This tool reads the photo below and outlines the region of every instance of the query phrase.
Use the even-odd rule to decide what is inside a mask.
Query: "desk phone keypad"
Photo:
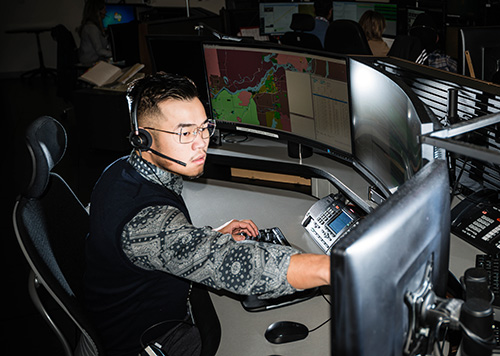
[[[322,225],[326,224],[327,222],[331,220],[334,215],[339,214],[339,210],[335,209],[335,210],[330,207],[328,207],[324,212],[324,213],[320,215],[318,219],[318,223]]]
[[[500,307],[500,255],[496,254],[477,254],[476,257],[475,267],[484,269],[487,273],[488,282],[488,286],[491,292],[494,296],[493,305],[498,308]]]
[[[452,226],[452,232],[487,253],[500,253],[500,209],[496,206],[492,206],[476,212],[473,216],[470,216],[457,223]]]

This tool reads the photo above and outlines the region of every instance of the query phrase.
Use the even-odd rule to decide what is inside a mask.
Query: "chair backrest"
[[[414,36],[398,35],[395,39],[388,53],[388,56],[396,57],[402,59],[408,60],[409,61],[416,62],[419,57],[424,49],[424,48],[419,38]]]
[[[76,355],[95,355],[102,354],[99,339],[84,311],[82,304],[82,285],[84,269],[84,245],[89,226],[89,216],[84,207],[64,180],[52,170],[64,155],[66,147],[66,133],[62,125],[51,117],[44,116],[37,119],[28,128],[26,134],[27,151],[31,168],[28,185],[17,198],[14,209],[13,218],[14,229],[21,248],[37,280],[49,293],[73,322],[80,336],[78,339],[70,340],[74,335],[58,335],[57,325],[52,325],[53,317],[47,320],[58,336],[65,349],[77,350]],[[40,298],[32,295],[33,301],[44,317],[47,312]]]
[[[292,22],[290,28],[294,31],[288,31],[282,36],[280,40],[282,44],[287,45],[310,49],[320,50],[324,49],[319,38],[315,35],[311,33],[305,33],[305,31],[312,31],[315,26],[315,21],[314,17],[308,14],[297,13],[292,15]]]
[[[357,55],[372,55],[366,36],[361,26],[356,21],[344,19],[340,19],[332,22],[329,26],[326,33],[324,46],[326,51],[334,53]]]

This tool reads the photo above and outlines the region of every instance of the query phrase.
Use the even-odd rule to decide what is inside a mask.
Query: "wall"
[[[15,76],[28,70],[38,68],[39,64],[37,51],[36,38],[33,33],[23,33],[9,34],[5,31],[15,30],[23,28],[50,28],[58,24],[62,24],[72,31],[78,46],[79,38],[75,31],[81,20],[81,16],[85,0],[5,0],[0,3],[0,46],[1,50],[0,61],[0,77],[6,77]],[[50,31],[40,33],[40,39],[45,67],[56,68],[56,43],[50,35]],[[190,7],[201,7],[218,14],[220,9],[224,6],[224,0],[189,0]],[[163,6],[186,7],[186,0],[151,0],[147,2],[153,6]],[[125,3],[136,3],[140,1],[129,1]]]

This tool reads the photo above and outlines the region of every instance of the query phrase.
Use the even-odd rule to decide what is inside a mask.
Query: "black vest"
[[[155,205],[167,205],[176,207],[190,220],[187,209],[181,197],[162,186],[151,182],[142,177],[127,161],[126,157],[118,160],[107,168],[97,183],[92,194],[90,209],[90,232],[86,245],[85,299],[87,309],[91,314],[106,347],[109,351],[108,355],[137,355],[140,345],[141,334],[150,326],[168,320],[183,319],[187,312],[186,301],[190,282],[164,272],[144,270],[131,263],[123,252],[120,242],[123,227],[144,207]],[[144,337],[156,336],[160,329],[156,328],[155,332],[149,333]],[[172,324],[165,324],[165,327],[172,327]]]

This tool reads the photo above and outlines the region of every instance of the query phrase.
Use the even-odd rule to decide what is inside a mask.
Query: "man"
[[[87,270],[85,278],[86,304],[97,326],[109,355],[136,355],[149,343],[174,327],[169,321],[190,321],[189,303],[191,282],[244,295],[258,295],[269,298],[292,293],[298,289],[306,289],[330,283],[329,256],[323,255],[301,254],[293,248],[253,242],[241,243],[243,233],[256,237],[259,228],[250,220],[232,220],[217,229],[192,226],[187,208],[181,197],[183,177],[195,178],[203,173],[209,139],[216,125],[208,119],[193,82],[186,78],[160,73],[139,80],[129,90],[128,95],[131,105],[133,131],[130,139],[135,148],[129,156],[120,159],[107,168],[95,186],[91,199],[90,217],[91,223],[86,255]],[[199,336],[190,329],[182,333],[186,338],[178,343],[183,347],[197,345],[196,350],[182,351],[182,355],[199,354]]]
[[[330,23],[332,16],[332,1],[326,0],[317,0],[314,2],[315,16],[315,26],[313,30],[308,32],[313,34],[317,36],[320,40],[324,48],[324,43],[326,32]]]

